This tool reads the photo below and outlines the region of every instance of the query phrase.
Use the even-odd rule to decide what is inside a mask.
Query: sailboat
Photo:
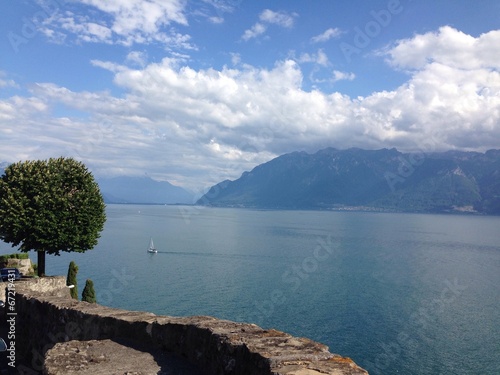
[[[150,253],[157,253],[157,250],[154,245],[153,239],[151,238],[150,240],[150,244],[148,249],[147,252]]]

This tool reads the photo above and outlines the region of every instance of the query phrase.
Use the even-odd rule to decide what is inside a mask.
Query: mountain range
[[[327,148],[314,153],[294,152],[282,155],[270,161],[257,166],[234,181],[227,180],[214,185],[195,204],[223,207],[241,207],[271,209],[304,209],[367,210],[413,212],[468,212],[500,215],[500,150],[490,150],[484,153],[459,151],[424,153],[402,153],[395,149],[366,150],[354,148],[343,150]],[[106,203],[171,204],[193,204],[195,195],[187,190],[164,181],[156,181],[148,177],[123,177],[101,178],[97,180]],[[7,163],[0,163],[0,176],[4,173]]]
[[[354,148],[343,150],[327,148],[314,153],[296,152],[285,154],[244,173],[234,181],[227,180],[213,186],[196,204],[225,207],[242,207],[278,209],[363,209],[389,211],[424,212],[472,212],[490,214],[500,214],[500,150],[490,150],[484,153],[456,151],[425,153],[402,153],[395,149],[366,150]]]
[[[173,185],[166,181],[157,181],[147,177],[134,177],[120,176],[122,177],[106,178],[97,179],[101,192],[106,203],[126,203],[149,204],[191,204],[195,201],[192,193],[181,187]]]

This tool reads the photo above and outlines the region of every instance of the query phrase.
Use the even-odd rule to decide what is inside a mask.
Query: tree
[[[67,284],[65,285],[69,286],[73,285],[73,286],[70,290],[71,297],[75,299],[78,299],[78,295],[77,280],[76,275],[77,277],[78,267],[74,261],[71,261],[69,265],[67,277]]]
[[[71,158],[60,158],[20,162],[9,165],[0,179],[0,239],[15,246],[19,246],[19,250],[23,252],[33,250],[38,252],[38,276],[45,276],[45,254],[60,255],[60,251],[71,252],[85,252],[96,245],[106,219],[104,202],[99,187],[91,174],[83,164]]]
[[[87,279],[86,282],[84,289],[82,293],[82,301],[88,302],[91,303],[96,303],[96,297],[94,289],[93,282],[91,279]]]

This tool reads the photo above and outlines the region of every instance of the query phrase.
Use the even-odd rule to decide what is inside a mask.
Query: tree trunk
[[[40,277],[45,276],[45,255],[46,255],[45,251],[37,251],[38,257],[38,266],[37,264],[38,276]]]

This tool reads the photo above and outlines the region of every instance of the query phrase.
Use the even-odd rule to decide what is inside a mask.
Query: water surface
[[[224,319],[255,323],[326,343],[332,352],[350,357],[373,374],[469,374],[500,375],[500,217],[315,211],[272,211],[164,206],[108,205],[105,229],[97,247],[83,254],[64,254],[59,257],[47,256],[47,274],[66,274],[70,260],[75,260],[79,267],[78,281],[80,294],[87,277],[94,281],[98,302],[110,306],[176,316],[209,315]],[[150,237],[154,238],[158,254],[146,253]],[[0,244],[1,253],[11,252],[9,245]]]

